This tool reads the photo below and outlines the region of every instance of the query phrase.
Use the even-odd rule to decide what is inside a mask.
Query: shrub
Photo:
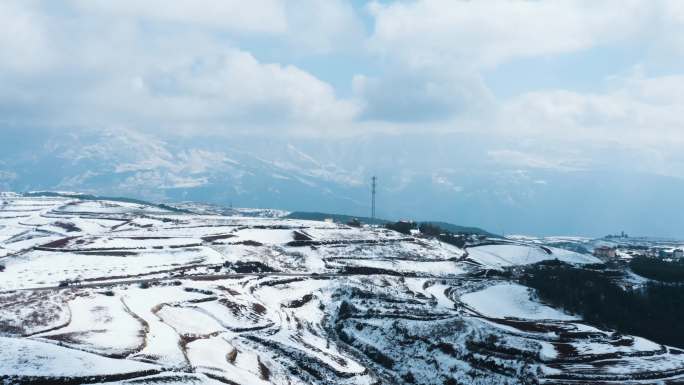
[[[385,227],[392,230],[405,234],[410,234],[411,230],[416,228],[417,226],[415,222],[407,221],[397,221],[399,222],[385,224]]]
[[[366,345],[362,349],[366,355],[372,360],[382,366],[388,369],[393,369],[394,365],[394,360],[390,357],[379,350],[372,346]]]
[[[296,241],[308,241],[312,240],[312,237],[305,232],[303,231],[293,231],[293,239]]]
[[[260,378],[263,380],[268,381],[271,375],[271,371],[270,370],[267,366],[263,364],[260,358],[261,357],[257,357],[257,361],[258,367],[260,374]]]
[[[452,344],[444,343],[439,343],[437,346],[438,349],[444,353],[448,355],[455,356],[456,352]]]
[[[419,226],[419,231],[423,234],[429,236],[437,237],[438,236],[446,232],[438,226],[425,222],[426,223],[421,223]]]
[[[357,309],[353,305],[346,301],[342,301],[341,305],[340,305],[338,313],[338,317],[341,319],[346,319],[352,317],[357,311]]]
[[[415,378],[412,372],[408,371],[404,376],[401,376],[405,383],[412,384],[416,383],[415,382]]]
[[[234,262],[226,261],[224,263],[224,267],[234,270],[237,273],[246,274],[255,273],[259,273],[278,272],[269,266],[257,261],[240,261]]]

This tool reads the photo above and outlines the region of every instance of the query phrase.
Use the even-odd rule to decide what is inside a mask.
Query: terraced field
[[[684,352],[634,336],[627,336],[589,326],[577,317],[538,303],[528,289],[503,278],[495,271],[548,259],[559,259],[573,263],[597,263],[594,258],[566,251],[519,243],[459,248],[419,235],[410,236],[379,228],[358,228],[332,223],[282,219],[278,210],[250,216],[224,216],[187,204],[180,210],[147,204],[64,196],[25,196],[7,193],[0,197],[0,326],[0,377],[5,383],[232,384],[618,384],[681,383],[684,379]]]

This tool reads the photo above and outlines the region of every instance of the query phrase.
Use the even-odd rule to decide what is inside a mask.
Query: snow
[[[531,264],[547,260],[552,260],[557,259],[561,261],[573,264],[585,264],[602,263],[602,261],[595,257],[557,248],[547,248],[551,251],[551,255],[540,247],[524,245],[507,245],[488,245],[468,248],[468,258],[484,266],[498,269],[511,266]]]
[[[132,211],[136,212],[159,213],[164,213],[170,211],[153,206],[141,204],[117,201],[86,200],[84,201],[75,201],[61,206],[53,211],[56,213],[85,213],[108,214],[114,214],[127,213]]]
[[[432,296],[437,299],[438,306],[446,309],[450,309],[454,307],[454,302],[444,294],[446,290],[451,286],[442,284],[432,284],[424,291]]]
[[[227,354],[236,349],[220,335],[212,338],[199,339],[192,342],[187,346],[187,355],[189,360],[195,368],[201,369],[220,370],[225,370],[229,365]]]
[[[634,337],[631,345],[625,346],[612,344],[607,342],[605,343],[601,343],[594,341],[585,341],[573,343],[573,347],[581,354],[605,354],[619,352],[623,353],[642,352],[657,351],[661,349],[661,345],[640,337]]]
[[[490,286],[482,290],[462,295],[460,301],[467,305],[479,313],[489,317],[502,318],[510,317],[515,318],[538,320],[548,319],[561,320],[577,320],[578,318],[534,301],[530,297],[529,288],[521,285],[507,283]]]
[[[145,251],[138,254],[125,256],[101,254],[94,255],[41,251],[31,251],[20,258],[12,259],[6,262],[5,280],[0,282],[0,289],[14,289],[30,287],[36,287],[55,286],[65,279],[94,279],[99,278],[112,279],[118,277],[126,278],[142,274],[151,274],[155,272],[172,270],[180,266],[202,263],[220,263],[224,258],[212,249],[201,247],[194,250],[189,249]]]
[[[213,317],[191,308],[163,305],[160,310],[156,313],[161,319],[165,323],[171,326],[179,334],[193,336],[203,336],[222,331],[224,330],[223,326]]]
[[[0,309],[0,327],[6,335],[31,335],[56,328],[66,325],[70,322],[71,315],[69,309],[64,302],[64,297],[61,293],[41,292],[18,291],[16,292],[0,293],[0,302],[2,306]]]
[[[380,228],[356,228],[334,223],[277,218],[281,213],[274,210],[236,210],[192,204],[180,205],[202,214],[165,211],[152,205],[71,198],[30,198],[9,194],[0,201],[0,256],[6,268],[0,275],[0,375],[34,376],[63,376],[72,383],[87,375],[90,382],[114,381],[106,375],[131,375],[117,383],[277,384],[333,383],[367,385],[377,380],[372,373],[385,372],[398,378],[412,372],[416,383],[438,385],[450,376],[465,384],[515,383],[526,369],[541,383],[551,383],[545,375],[580,375],[592,379],[620,374],[643,373],[664,379],[656,370],[684,368],[684,355],[669,353],[667,348],[640,337],[622,336],[581,323],[577,318],[537,302],[526,287],[482,273],[487,269],[499,269],[557,258],[572,263],[597,263],[595,258],[552,247],[550,254],[541,246],[550,241],[581,241],[566,236],[546,239],[518,236],[512,243],[472,247],[467,250],[416,234],[408,236]],[[348,267],[382,268],[395,274],[345,274]],[[372,348],[393,359],[392,369],[377,367]],[[308,233],[315,243],[288,245],[296,230]],[[352,305],[349,318],[338,318],[342,300]],[[67,288],[55,287],[60,281],[78,279],[81,283]],[[342,341],[342,334],[330,334],[340,326],[353,340]],[[239,263],[248,268],[251,261],[255,270],[237,274]],[[271,372],[267,381],[263,379],[262,364]],[[322,377],[316,381],[307,374],[309,369]],[[50,248],[34,248],[58,239]],[[505,370],[495,371],[486,368],[495,364]],[[510,354],[510,348],[522,352],[520,357]]]
[[[256,359],[256,355],[243,351],[237,350],[236,358],[234,362],[229,362],[228,358],[228,354],[238,349],[233,346],[226,340],[224,336],[218,336],[210,338],[196,340],[188,344],[187,351],[188,359],[197,370],[213,373],[220,372],[220,376],[235,383],[244,384],[265,385],[270,383],[261,379],[259,375]]]
[[[404,272],[413,274],[432,275],[440,276],[445,275],[460,275],[466,272],[462,264],[457,263],[453,261],[428,261],[405,260],[396,259],[392,260],[376,259],[351,259],[336,259],[335,263],[341,266],[359,266],[382,269],[390,271]]]
[[[126,311],[123,303],[116,297],[95,294],[87,297],[78,297],[68,303],[71,315],[70,322],[67,326],[56,330],[37,335],[36,337],[59,341],[68,346],[72,346],[76,348],[106,355],[126,355],[138,349],[144,342],[143,324]]]
[[[255,241],[264,244],[284,244],[294,240],[293,234],[293,230],[287,229],[257,229],[251,228],[249,229],[239,230],[233,234],[237,237],[229,239],[230,243],[248,241]]]
[[[306,279],[304,280],[292,282],[275,286],[267,285],[260,286],[253,294],[255,298],[262,302],[268,309],[274,309],[279,308],[281,303],[287,303],[292,301],[301,299],[304,295],[318,292],[322,289],[330,285],[330,281],[325,279],[320,280],[312,279]]]
[[[169,325],[163,322],[161,318],[155,313],[160,304],[170,301],[176,301],[180,302],[205,298],[205,294],[185,291],[182,287],[174,286],[155,286],[147,289],[131,288],[118,292],[126,306],[135,314],[144,320],[148,326],[146,337],[147,344],[143,350],[133,357],[144,359],[152,359],[166,366],[175,367],[183,367],[187,363],[180,347],[180,340],[176,331]]]
[[[10,376],[21,375],[25,376],[56,377],[79,377],[160,370],[159,366],[133,361],[112,359],[89,353],[34,340],[0,337],[0,374]]]
[[[252,302],[239,298],[227,298],[220,301],[203,302],[196,305],[197,309],[217,320],[224,329],[229,330],[237,329],[238,330],[246,329],[263,328],[272,324],[271,319],[265,319],[254,313],[252,309]]]
[[[174,238],[154,237],[148,238],[140,237],[136,238],[122,237],[92,237],[90,238],[78,238],[81,243],[74,245],[72,242],[71,246],[80,250],[115,249],[122,250],[135,249],[158,248],[173,248],[197,246],[202,244],[201,240],[197,238],[186,237],[182,238]]]
[[[540,352],[540,358],[545,361],[551,360],[557,358],[558,354],[558,353],[552,343],[541,341],[539,343],[541,347]]]

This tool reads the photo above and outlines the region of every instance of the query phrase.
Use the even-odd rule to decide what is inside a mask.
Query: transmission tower
[[[375,222],[375,205],[376,187],[376,183],[377,179],[374,175],[371,180],[372,182],[372,191],[371,214],[371,221],[373,225]]]

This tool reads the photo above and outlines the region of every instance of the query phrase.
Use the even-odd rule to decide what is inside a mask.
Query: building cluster
[[[595,256],[602,259],[614,259],[616,256],[616,248],[611,247],[607,246],[601,246],[594,249],[594,256]]]
[[[646,257],[668,259],[684,259],[684,249],[679,247],[665,246],[653,246],[649,247],[643,246],[617,246],[613,247],[607,246],[599,246],[594,249],[593,255],[604,260],[620,259],[624,259],[628,260],[635,257]]]
[[[684,257],[684,250],[680,248],[652,248],[650,256],[657,257],[665,258],[680,259]]]

